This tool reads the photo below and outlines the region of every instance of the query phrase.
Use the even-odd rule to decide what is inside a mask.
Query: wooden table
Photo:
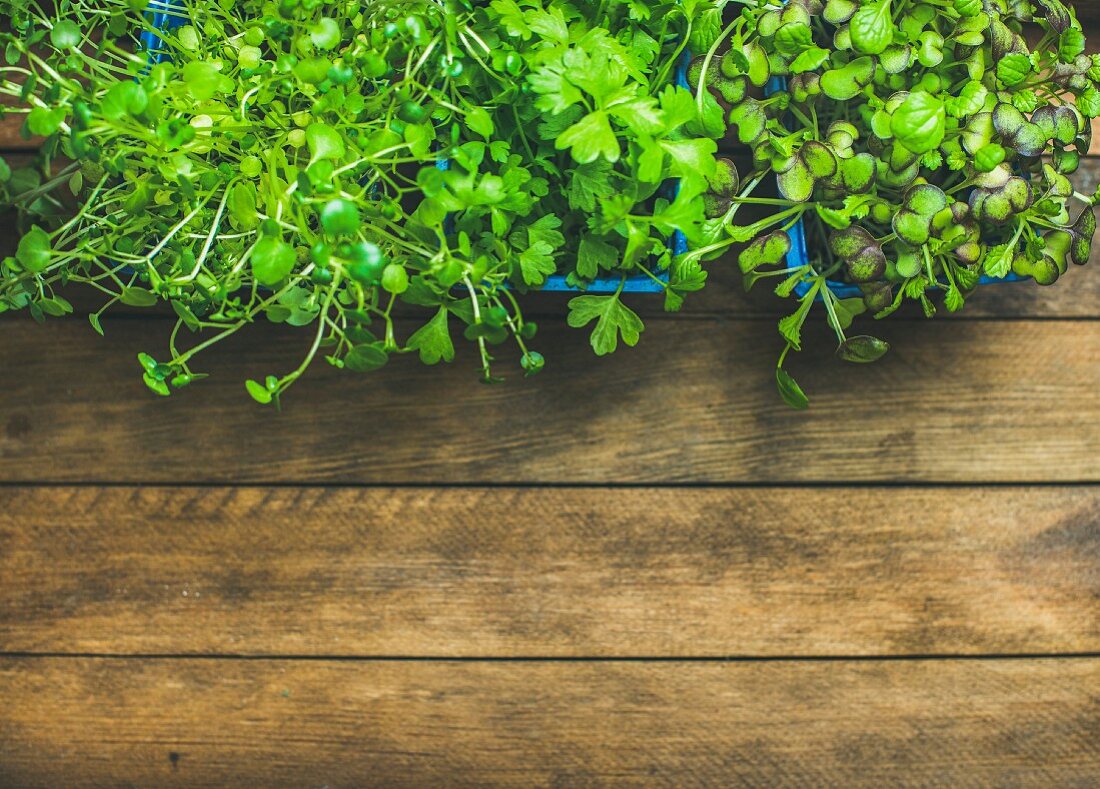
[[[669,785],[968,785],[1095,786],[1100,780],[1100,258],[1048,290],[1027,285],[984,288],[961,317],[901,316],[880,328],[896,349],[878,365],[855,368],[829,358],[829,338],[818,332],[792,368],[815,400],[809,413],[790,412],[774,395],[775,301],[743,295],[727,263],[681,317],[639,301],[648,328],[639,347],[596,361],[581,333],[562,328],[563,298],[529,298],[544,327],[545,374],[491,388],[478,384],[469,350],[446,370],[401,361],[370,377],[317,368],[292,391],[281,415],[250,403],[241,380],[294,366],[306,338],[262,327],[208,359],[209,380],[168,402],[144,390],[134,354],[161,349],[171,322],[163,313],[108,317],[103,340],[79,317],[36,326],[25,314],[0,323],[0,785],[303,786],[650,783]],[[1100,177],[1100,160],[1089,159],[1077,181],[1091,191]],[[11,253],[10,220],[2,220],[0,254]]]

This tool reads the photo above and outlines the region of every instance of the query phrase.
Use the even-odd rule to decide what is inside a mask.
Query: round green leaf
[[[101,112],[108,120],[120,120],[128,116],[138,114],[144,111],[148,104],[148,96],[140,84],[131,80],[115,83],[106,93],[101,102]]]
[[[27,272],[34,273],[41,273],[49,264],[51,256],[51,245],[49,235],[36,224],[28,233],[21,238],[15,257]]]
[[[329,50],[334,48],[340,43],[341,37],[340,27],[336,20],[330,17],[322,17],[310,30],[310,39],[317,48],[324,50]]]
[[[395,263],[391,263],[384,269],[382,277],[382,285],[383,289],[392,294],[399,295],[407,290],[409,286],[409,278],[406,270],[402,265]]]
[[[323,207],[320,214],[321,223],[325,233],[334,236],[345,235],[353,235],[358,231],[361,225],[361,216],[359,210],[355,204],[343,198],[337,198],[326,203]]]
[[[223,76],[215,64],[203,61],[193,61],[183,66],[182,73],[183,80],[192,96],[199,101],[205,101],[220,93],[227,92],[227,78]]]
[[[35,107],[27,115],[26,124],[27,128],[32,134],[40,136],[49,136],[57,132],[65,118],[65,109],[56,109],[52,110],[44,107]]]
[[[50,33],[50,39],[53,46],[59,49],[65,49],[75,47],[78,45],[81,39],[81,34],[78,25],[72,20],[63,19],[57,22]]]
[[[344,156],[345,148],[343,139],[337,131],[326,125],[319,123],[313,123],[308,126],[305,133],[306,142],[311,154],[312,161],[331,159],[338,159]]]
[[[356,345],[347,355],[344,360],[344,368],[359,372],[369,372],[383,367],[388,361],[388,353],[381,347],[381,343]]]
[[[251,258],[251,266],[254,277],[259,284],[267,286],[273,286],[285,279],[292,272],[296,259],[294,249],[288,244],[277,238],[268,236],[263,238],[255,244]]]

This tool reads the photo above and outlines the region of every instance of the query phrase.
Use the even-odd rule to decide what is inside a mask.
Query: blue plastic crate
[[[806,239],[804,222],[800,217],[788,232],[791,242],[791,248],[786,257],[787,269],[792,270],[802,267],[810,262]],[[834,280],[825,280],[829,290],[839,298],[863,297],[863,292],[857,285]],[[1026,279],[1011,272],[1001,279],[982,274],[979,280],[979,285],[985,285],[1019,281]],[[771,78],[766,88],[767,96],[786,89],[786,79],[781,76]],[[794,289],[799,298],[809,292],[811,285],[801,281]],[[824,296],[818,295],[817,299],[822,300]]]
[[[610,275],[596,278],[583,291],[590,293],[614,293],[621,288],[623,292],[636,293],[664,293],[668,280],[668,270],[657,273],[659,282],[644,274],[628,277],[624,283],[621,276]],[[182,0],[150,0],[147,16],[154,28],[161,30],[171,30],[186,23],[186,16],[180,12],[183,7]],[[163,62],[170,59],[170,54],[165,51],[163,40],[152,31],[143,31],[139,39],[151,64]],[[550,276],[539,291],[544,292],[581,292],[581,289],[568,285],[565,275],[555,274]],[[690,89],[687,74],[691,54],[685,50],[677,67],[675,82],[678,86]],[[681,231],[676,231],[667,243],[673,256],[688,252],[688,241]],[[665,195],[670,199],[674,199],[679,190],[678,182],[673,181],[665,189]],[[440,169],[448,169],[449,163],[445,158],[436,163]]]

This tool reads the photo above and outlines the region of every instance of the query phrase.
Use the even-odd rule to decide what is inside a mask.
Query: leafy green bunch
[[[931,317],[939,299],[950,312],[958,310],[982,278],[1026,277],[1051,285],[1072,263],[1085,263],[1096,228],[1094,195],[1076,194],[1068,179],[1090,145],[1090,119],[1100,115],[1100,59],[1085,54],[1086,40],[1072,10],[1057,0],[954,0],[936,3],[895,0],[794,0],[786,4],[755,3],[724,33],[730,50],[716,59],[718,68],[695,69],[699,91],[720,95],[733,106],[728,117],[741,142],[751,147],[756,167],[775,173],[781,193],[768,220],[733,232],[756,237],[739,259],[748,288],[765,277],[778,277],[777,294],[798,299],[798,308],[778,324],[785,343],[777,371],[780,391],[792,406],[806,407],[805,394],[781,367],[788,353],[801,347],[801,329],[818,302],[839,341],[838,356],[852,362],[870,362],[883,356],[889,345],[873,336],[847,334],[854,318],[865,311],[881,319],[912,299]],[[800,219],[812,254],[806,264],[788,269],[784,262],[793,242],[789,233]]]
[[[154,29],[143,0],[62,0],[49,12],[32,0],[0,0],[0,12],[12,19],[10,31],[0,33],[6,64],[0,68],[0,91],[19,99],[27,133],[45,138],[36,166],[13,173],[0,167],[5,203],[20,208],[26,228],[15,255],[0,262],[0,311],[25,307],[37,319],[72,311],[59,288],[74,281],[101,290],[107,303],[90,320],[98,332],[103,311],[117,303],[144,308],[168,301],[178,318],[164,356],[140,355],[144,381],[161,396],[204,376],[194,363],[199,353],[261,319],[310,329],[313,338],[301,366],[246,385],[261,403],[275,402],[319,354],[336,367],[356,371],[378,370],[393,354],[416,353],[426,365],[453,359],[455,328],[478,348],[483,379],[491,382],[494,347],[514,340],[527,375],[542,369],[543,357],[528,346],[537,328],[523,317],[517,296],[558,274],[582,290],[600,276],[620,283],[606,295],[581,295],[570,302],[570,325],[595,324],[591,343],[599,355],[637,341],[643,322],[620,298],[627,277],[643,275],[664,283],[670,310],[706,279],[698,258],[676,259],[668,242],[680,232],[693,244],[705,243],[707,192],[720,175],[715,140],[725,131],[720,117],[704,116],[690,91],[676,85],[677,66],[689,46],[708,48],[719,35],[720,6],[701,2],[450,0],[179,2],[167,30]],[[135,41],[142,32],[161,36],[164,56],[151,58]],[[400,330],[409,316],[422,316],[407,335]]]

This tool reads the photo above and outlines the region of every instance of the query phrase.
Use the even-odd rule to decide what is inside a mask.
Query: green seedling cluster
[[[848,335],[854,317],[867,311],[880,319],[896,311],[905,299],[917,301],[930,317],[939,307],[958,311],[984,275],[1000,279],[1012,272],[1048,286],[1066,272],[1069,263],[1085,263],[1096,227],[1093,196],[1075,193],[1068,178],[1090,146],[1091,119],[1100,114],[1100,61],[1086,54],[1085,38],[1072,10],[1058,1],[956,0],[934,3],[911,0],[792,0],[784,6],[757,4],[744,10],[707,57],[718,61],[718,69],[705,68],[705,57],[692,70],[698,90],[734,104],[728,118],[741,142],[751,147],[756,169],[775,174],[780,194],[771,217],[750,227],[728,229],[738,237],[760,237],[739,257],[748,287],[770,276],[781,277],[776,293],[800,300],[797,309],[778,324],[785,344],[779,363],[802,344],[801,330],[817,301],[839,341],[839,357],[868,363],[882,356],[889,346],[874,337]],[[814,257],[804,266],[787,270],[785,234],[801,219]],[[792,405],[805,406],[806,398],[791,378],[780,370],[780,390]],[[863,298],[838,298],[835,284],[858,285]],[[786,88],[766,96],[760,91],[772,77],[784,77]]]
[[[798,305],[778,323],[783,340],[776,380],[787,403],[802,408],[808,400],[783,365],[819,304],[846,361],[873,362],[888,351],[886,342],[851,329],[862,312],[882,319],[911,299],[927,313],[959,310],[982,277],[1024,276],[1046,286],[1090,256],[1096,196],[1076,193],[1069,179],[1090,145],[1090,120],[1100,114],[1100,60],[1090,55],[1075,13],[1058,0],[744,0],[381,0],[369,3],[317,0],[181,0],[171,31],[153,31],[145,0],[62,0],[47,9],[32,0],[0,0],[0,13],[12,22],[0,32],[0,87],[29,135],[45,139],[34,165],[12,169],[0,159],[0,200],[19,211],[22,235],[14,255],[0,262],[0,311],[24,309],[39,321],[73,311],[61,288],[75,282],[102,292],[105,306],[90,317],[96,331],[110,306],[170,307],[177,319],[164,351],[140,355],[138,369],[152,392],[166,396],[202,377],[201,352],[260,321],[303,327],[312,339],[300,365],[245,384],[254,400],[272,404],[318,358],[353,373],[378,370],[397,354],[415,354],[427,365],[452,361],[458,334],[476,348],[481,379],[495,382],[498,346],[512,342],[525,375],[543,369],[535,325],[520,310],[526,295],[557,275],[579,290],[611,277],[617,292],[579,294],[569,302],[567,324],[587,331],[598,356],[638,342],[645,326],[623,297],[631,276],[658,282],[670,312],[707,282],[706,266],[737,246],[747,288],[766,279]],[[792,230],[801,220],[815,255],[803,265],[788,266]],[[751,164],[743,173],[719,152],[719,141],[732,139],[751,149]],[[137,43],[141,33],[160,32],[165,57],[155,65]],[[677,84],[677,72],[690,52],[689,89]],[[764,210],[764,218],[740,224],[743,206]],[[669,241],[686,236],[690,251],[673,255]]]
[[[0,309],[26,308],[39,320],[71,310],[59,287],[75,281],[101,290],[107,303],[143,307],[168,302],[179,318],[166,352],[141,357],[148,387],[164,396],[200,377],[199,352],[261,320],[310,328],[315,339],[299,368],[247,384],[254,399],[274,403],[319,355],[338,368],[364,372],[382,367],[393,354],[416,353],[426,365],[453,359],[456,333],[477,346],[483,380],[494,381],[494,347],[515,341],[524,373],[538,373],[545,361],[531,346],[537,327],[520,312],[521,295],[557,273],[582,290],[596,277],[668,279],[666,303],[673,310],[706,279],[699,263],[673,263],[668,241],[677,232],[701,243],[709,182],[719,176],[715,140],[725,131],[720,112],[703,117],[690,91],[676,85],[676,68],[688,46],[709,47],[719,34],[719,7],[704,2],[388,0],[370,3],[305,0],[182,3],[176,28],[160,32],[168,59],[151,67],[134,40],[150,26],[142,0],[63,0],[48,12],[31,0],[1,0],[0,12],[13,23],[0,37],[5,56],[0,91],[19,98],[27,133],[46,138],[38,163],[15,173],[0,169],[5,201],[22,209],[25,232],[16,254],[0,264]],[[592,327],[592,346],[598,355],[637,341],[643,324],[618,293],[578,296],[570,305],[569,324]],[[423,318],[403,337],[396,315]]]

